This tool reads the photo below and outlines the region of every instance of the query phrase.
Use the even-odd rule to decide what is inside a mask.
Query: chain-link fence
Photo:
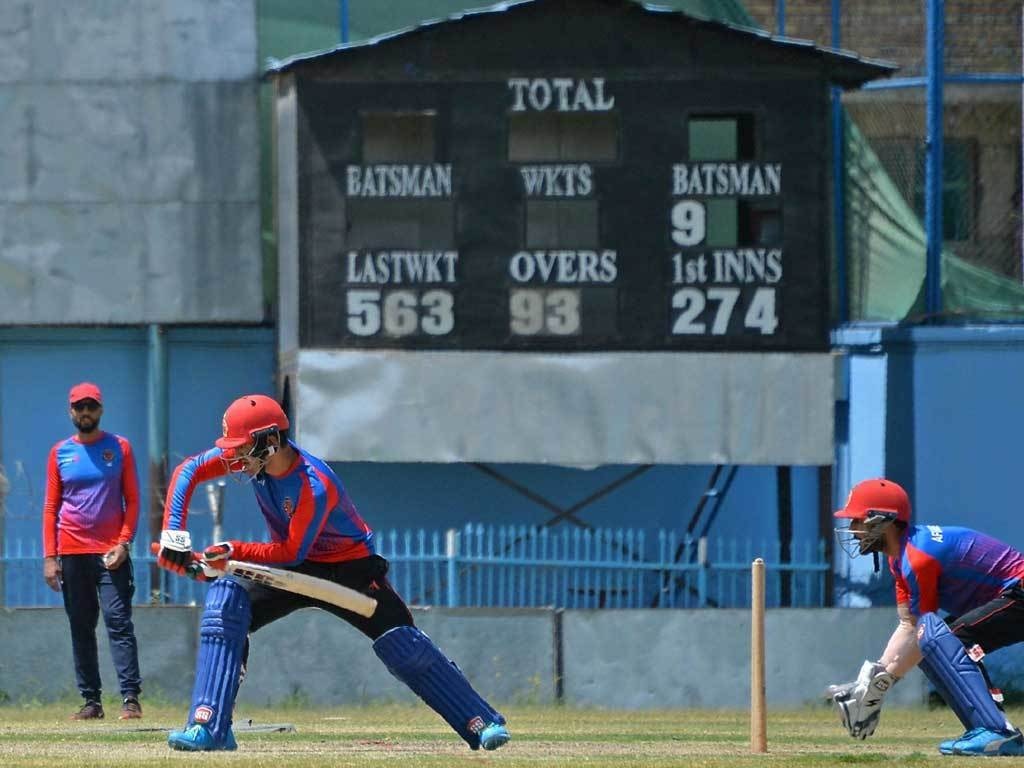
[[[751,15],[769,31],[847,48],[863,56],[890,60],[901,67],[893,78],[842,96],[846,114],[844,199],[838,200],[846,219],[845,252],[848,282],[848,317],[852,320],[919,320],[924,314],[926,170],[926,62],[929,0],[833,0],[747,0]],[[1024,320],[1024,272],[1022,268],[1021,4],[1013,0],[946,0],[943,55],[945,74],[942,127],[944,147],[941,184],[943,317]]]

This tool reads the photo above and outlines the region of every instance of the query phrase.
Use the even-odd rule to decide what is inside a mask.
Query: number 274
[[[675,313],[672,328],[673,335],[708,334],[707,324],[699,319],[707,307],[709,300],[717,303],[710,329],[711,335],[723,335],[727,333],[732,315],[740,297],[740,288],[714,287],[703,289],[688,287],[673,292],[671,303]],[[778,325],[775,307],[775,289],[762,287],[755,290],[746,309],[743,322],[744,327],[758,330],[763,335],[773,335]]]

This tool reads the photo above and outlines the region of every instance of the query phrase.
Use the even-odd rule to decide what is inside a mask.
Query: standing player
[[[911,524],[911,505],[904,489],[888,479],[870,479],[856,485],[836,517],[850,519],[850,527],[836,530],[848,555],[885,553],[894,578],[899,622],[878,662],[865,661],[855,682],[829,687],[828,694],[852,738],[866,739],[878,725],[882,702],[888,689],[917,664],[966,728],[964,735],[939,744],[941,754],[993,756],[1024,756],[1021,732],[1010,723],[1001,708],[1002,694],[992,685],[981,659],[988,653],[1024,640],[1024,556],[1012,547],[977,531],[961,527]],[[951,614],[945,621],[936,616],[939,609]]]
[[[128,548],[135,535],[139,504],[136,468],[129,440],[98,429],[103,410],[100,388],[85,381],[71,388],[69,395],[69,415],[78,433],[53,445],[48,458],[46,494],[43,511],[44,579],[53,590],[62,592],[65,609],[69,619],[77,684],[85,704],[72,716],[72,720],[103,719],[96,628],[101,608],[109,639],[112,659],[119,679],[122,704],[120,719],[133,719],[143,716],[138,698],[141,686],[137,646],[132,619],[133,571]]]
[[[373,535],[329,465],[287,440],[288,419],[274,399],[261,395],[246,395],[234,401],[225,412],[217,446],[185,461],[174,470],[167,494],[158,563],[177,573],[197,576],[186,519],[190,499],[198,483],[236,471],[248,475],[269,531],[270,543],[224,541],[207,547],[202,554],[204,560],[234,559],[284,567],[353,588],[378,600],[375,614],[369,618],[303,596],[228,577],[219,578],[208,591],[201,623],[201,636],[191,708],[185,730],[171,732],[168,741],[173,749],[200,751],[237,749],[231,728],[233,708],[248,648],[246,635],[302,607],[319,607],[346,621],[372,640],[374,651],[392,673],[428,704],[474,749],[495,750],[510,739],[503,717],[477,694],[459,669],[414,624],[408,608],[386,579],[388,562],[374,552]]]

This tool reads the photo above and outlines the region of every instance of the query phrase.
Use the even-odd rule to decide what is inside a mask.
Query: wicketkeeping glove
[[[857,680],[851,683],[829,686],[826,692],[826,697],[835,707],[842,724],[853,738],[864,740],[873,734],[880,719],[880,712],[884,696],[897,680],[893,675],[885,671],[884,666],[876,662],[865,661],[860,670]]]

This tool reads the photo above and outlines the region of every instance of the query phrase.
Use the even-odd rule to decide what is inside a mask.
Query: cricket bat
[[[203,561],[199,555],[195,554],[196,566],[205,566],[270,587],[302,595],[351,611],[367,618],[372,617],[377,607],[377,600],[355,590],[327,580],[296,572],[260,564],[234,560]],[[150,547],[154,554],[159,553],[159,544],[154,542]]]

